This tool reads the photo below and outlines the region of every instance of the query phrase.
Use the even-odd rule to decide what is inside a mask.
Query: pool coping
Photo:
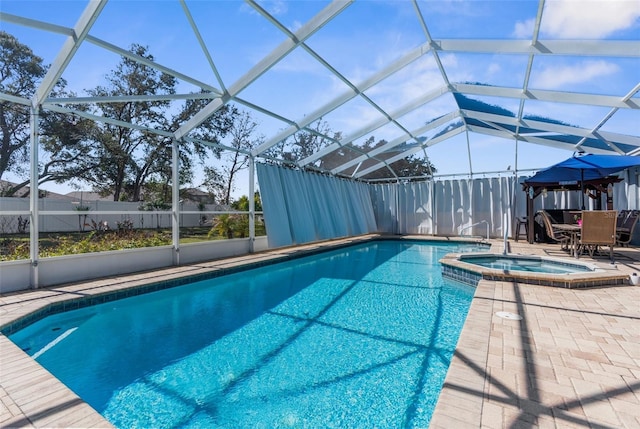
[[[451,279],[475,286],[481,280],[504,282],[517,282],[526,284],[566,288],[588,288],[592,287],[627,284],[629,280],[629,275],[614,269],[605,269],[601,266],[574,261],[564,258],[557,258],[527,255],[515,253],[509,253],[505,257],[540,259],[563,263],[567,265],[582,265],[591,266],[595,271],[580,273],[559,274],[495,269],[484,267],[461,260],[461,257],[469,256],[474,254],[456,253],[451,253],[446,255],[439,261],[443,269],[443,275]]]
[[[465,238],[424,236],[394,236],[372,234],[345,239],[316,243],[303,246],[275,249],[253,254],[196,264],[108,278],[43,289],[0,295],[0,324],[4,329],[8,324],[39,310],[66,301],[72,302],[80,297],[98,296],[124,290],[144,287],[160,281],[174,281],[179,278],[197,275],[221,275],[236,270],[293,259],[314,253],[381,239],[402,239],[426,241],[448,241],[482,243],[488,241]],[[1,427],[42,427],[46,426],[81,427],[113,427],[110,423],[12,342],[4,335],[0,334],[0,376],[0,414],[5,416],[0,421]],[[457,421],[463,417],[451,413],[449,403],[463,404],[478,427],[484,404],[476,398],[462,398],[459,392],[446,389],[447,383],[458,381],[471,387],[483,389],[484,377],[468,370],[469,363],[485,368],[491,328],[491,307],[474,296],[471,309],[481,329],[464,327],[434,415],[433,427],[440,427],[438,422]],[[476,290],[476,294],[487,286],[492,287],[494,281],[480,281]],[[491,253],[501,244],[493,241]]]

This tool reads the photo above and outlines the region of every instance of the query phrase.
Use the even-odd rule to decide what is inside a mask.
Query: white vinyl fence
[[[103,228],[106,224],[109,229],[117,229],[119,224],[131,222],[133,228],[171,228],[171,216],[170,209],[162,211],[146,211],[142,213],[137,213],[142,203],[132,202],[94,201],[85,201],[81,204],[89,210],[78,210],[79,204],[72,201],[44,198],[39,200],[40,222],[40,232],[68,232],[87,231],[97,228],[100,224]],[[25,231],[19,231],[29,218],[29,198],[18,198],[0,197],[0,234],[9,234],[19,232],[29,232],[28,223]],[[202,214],[192,213],[200,210],[196,203],[183,203],[179,211],[192,212],[180,214],[179,222],[181,227],[193,227],[205,224],[211,225],[211,216],[203,212],[209,211],[221,211],[221,205],[206,205]],[[56,212],[56,214],[46,214],[46,212]],[[69,212],[62,215],[58,212]],[[11,214],[3,214],[9,211]],[[117,212],[112,214],[107,212]]]
[[[526,197],[520,184],[523,178],[503,177],[369,185],[303,172],[280,171],[266,167],[258,169],[269,237],[263,237],[185,244],[176,249],[170,246],[39,259],[37,266],[26,260],[0,262],[0,293],[131,272],[138,270],[189,263],[249,253],[305,240],[319,240],[345,235],[355,235],[374,231],[399,234],[470,235],[483,236],[500,237],[506,228],[510,236],[514,217],[526,216]],[[131,221],[134,227],[171,227],[171,213],[136,213],[139,203],[105,202],[84,202],[90,208],[88,212],[75,212],[76,205],[69,201],[41,199],[39,210],[43,212],[40,221],[40,231],[78,231],[85,224],[107,222],[110,228],[117,228],[118,222]],[[614,209],[640,209],[639,170],[627,171],[620,175],[623,181],[613,186]],[[28,233],[29,199],[0,198],[0,234],[15,232],[20,218]],[[534,200],[534,210],[579,208],[579,192],[564,192],[543,194]],[[201,225],[203,214],[210,220],[212,213],[222,211],[219,206],[206,206],[203,213],[193,204],[184,204],[179,222],[183,226]],[[636,228],[632,245],[639,242],[640,228]],[[596,203],[588,198],[587,209],[593,209]],[[506,212],[508,221],[503,225]]]

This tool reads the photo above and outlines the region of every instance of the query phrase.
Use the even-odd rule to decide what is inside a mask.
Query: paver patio
[[[480,281],[431,423],[430,428],[495,428],[558,427],[640,428],[640,287],[630,285],[581,289],[564,289],[507,282]],[[0,334],[0,427],[110,427],[109,423],[5,337]],[[0,326],[48,302],[129,286],[146,281],[144,273],[117,278],[0,296]],[[154,277],[175,277],[284,255],[295,250],[282,249],[270,252],[191,266],[154,271]],[[594,261],[605,267],[629,273],[640,272],[640,250],[633,248],[616,249],[616,266],[607,266],[609,259],[599,258]],[[557,245],[544,245],[510,242],[510,252],[566,257]],[[497,317],[496,312],[506,312],[521,316],[521,320]],[[492,251],[502,252],[502,243],[494,240]],[[304,246],[308,250],[320,245]]]

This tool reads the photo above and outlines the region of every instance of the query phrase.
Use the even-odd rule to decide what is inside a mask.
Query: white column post
[[[250,155],[249,164],[249,237],[250,243],[249,252],[252,253],[254,252],[255,235],[255,188],[255,157]]]
[[[172,242],[174,251],[173,256],[173,264],[177,266],[180,262],[179,254],[180,250],[180,224],[179,220],[180,216],[180,198],[179,193],[180,189],[179,166],[179,143],[177,139],[173,139],[172,144]]]
[[[38,288],[39,284],[38,268],[39,250],[39,194],[38,179],[39,181],[38,166],[39,138],[39,106],[30,106],[30,204],[30,249],[31,273],[30,284],[33,289]]]

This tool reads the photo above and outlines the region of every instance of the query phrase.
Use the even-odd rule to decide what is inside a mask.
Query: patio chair
[[[552,241],[560,243],[562,250],[568,250],[570,242],[570,235],[562,231],[557,229],[553,226],[553,222],[551,216],[544,210],[539,210],[537,213],[537,217],[541,219],[547,235]]]
[[[640,214],[640,210],[624,210],[620,212],[624,214],[624,216],[618,216],[618,221],[616,227],[616,246],[624,246],[628,245],[631,240],[633,236],[634,230],[639,218]]]
[[[587,249],[591,257],[599,250],[599,246],[609,246],[610,249],[609,254],[611,262],[613,262],[613,248],[616,243],[616,233],[617,211],[613,210],[607,210],[603,211],[582,211],[582,224],[579,242],[583,249]]]
[[[518,217],[517,219],[516,217],[515,236],[514,238],[516,242],[517,242],[524,229],[524,236],[526,240],[528,236],[528,227],[527,218],[525,217]]]
[[[621,209],[618,213],[616,225],[616,228],[620,228],[623,224],[628,216],[631,212],[631,210]]]

